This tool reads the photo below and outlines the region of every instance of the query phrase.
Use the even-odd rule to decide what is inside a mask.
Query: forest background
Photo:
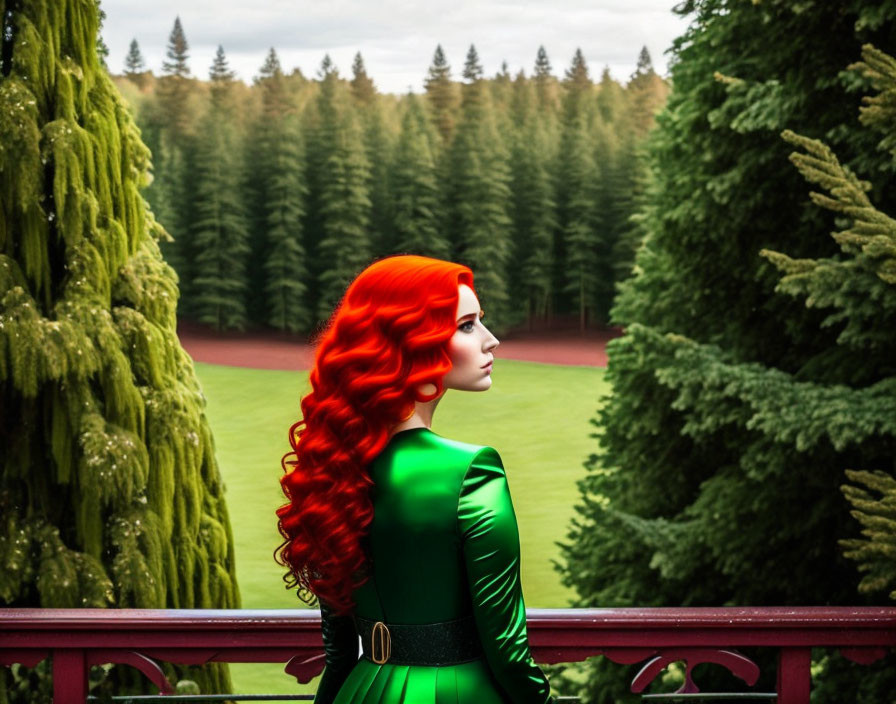
[[[0,185],[3,189],[0,332],[3,391],[0,502],[3,514],[1,597],[12,605],[237,605],[231,537],[208,425],[192,364],[175,342],[175,277],[158,253],[157,239],[180,276],[182,313],[221,329],[259,323],[292,332],[313,331],[352,274],[372,257],[400,250],[449,256],[473,265],[484,305],[497,328],[574,315],[580,327],[609,320],[627,331],[609,346],[609,393],[594,420],[595,445],[562,558],[562,578],[577,594],[575,606],[881,603],[894,583],[896,413],[894,223],[896,61],[890,57],[896,44],[896,3],[692,0],[677,7],[692,23],[672,47],[671,92],[651,134],[650,122],[668,87],[643,58],[628,84],[592,79],[579,53],[560,79],[540,51],[533,76],[485,78],[472,47],[459,81],[437,50],[423,97],[378,95],[359,57],[348,80],[325,59],[316,78],[283,74],[273,50],[252,87],[232,80],[222,50],[207,82],[189,77],[187,37],[176,23],[163,77],[141,71],[138,46],[117,86],[131,101],[153,155],[155,177],[142,200],[149,157],[96,52],[98,17],[94,3],[0,1],[4,25],[0,55]],[[836,654],[816,653],[814,701],[883,702],[896,685],[892,658],[857,670]],[[624,669],[595,660],[576,673],[553,673],[556,686],[597,702],[625,701]],[[226,671],[197,678],[204,687],[227,687]]]

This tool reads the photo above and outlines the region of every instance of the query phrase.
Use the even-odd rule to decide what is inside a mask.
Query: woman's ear
[[[428,383],[422,384],[417,387],[417,391],[419,395],[424,396],[431,396],[435,394],[438,389],[435,383]]]

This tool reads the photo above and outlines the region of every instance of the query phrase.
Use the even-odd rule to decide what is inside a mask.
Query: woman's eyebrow
[[[468,318],[483,317],[481,316],[485,313],[481,310],[477,313],[469,313],[464,315],[459,318],[458,318],[457,322],[460,322]]]

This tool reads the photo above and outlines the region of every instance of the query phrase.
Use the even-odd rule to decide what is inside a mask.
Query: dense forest
[[[648,52],[642,48],[635,72],[623,86],[605,70],[595,83],[579,50],[562,77],[555,76],[545,49],[538,48],[532,74],[486,76],[472,45],[457,76],[438,46],[425,78],[425,95],[381,95],[358,54],[346,79],[325,55],[315,78],[284,71],[273,48],[250,86],[236,80],[220,47],[206,81],[193,77],[185,29],[176,19],[161,76],[148,72],[135,39],[117,84],[131,105],[153,157],[154,179],[146,194],[155,215],[171,236],[161,247],[180,279],[180,315],[221,329],[260,324],[294,332],[308,332],[326,319],[351,277],[374,258],[404,251],[457,260],[472,266],[482,302],[493,328],[549,325],[562,316],[584,326],[606,323],[616,283],[629,274],[640,235],[630,219],[647,183],[641,147],[669,88],[653,69]]]

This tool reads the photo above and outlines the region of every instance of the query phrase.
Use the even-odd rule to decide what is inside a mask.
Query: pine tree
[[[338,69],[332,61],[328,53],[324,57],[318,72],[318,77],[322,80],[324,80],[331,76],[338,79]]]
[[[390,188],[393,200],[394,245],[390,249],[390,253],[409,253],[445,259],[450,258],[450,246],[440,226],[440,193],[434,154],[436,137],[428,127],[427,118],[416,96],[412,94],[407,97],[409,105],[404,116],[391,170]]]
[[[524,301],[530,329],[535,320],[546,321],[550,314],[551,308],[554,238],[557,227],[554,181],[550,170],[555,157],[555,149],[545,123],[533,117],[526,121],[514,148],[512,158],[512,180],[514,233],[510,285],[516,301]]]
[[[266,202],[266,255],[264,265],[265,279],[266,321],[275,328],[293,332],[308,331],[311,327],[311,316],[306,299],[308,275],[303,238],[303,223],[307,190],[303,171],[304,155],[302,140],[296,115],[290,113],[284,117],[274,133],[268,137],[269,180],[265,184]]]
[[[57,0],[1,6],[4,42],[0,62],[0,260],[0,511],[4,527],[0,537],[0,600],[7,606],[74,607],[229,608],[239,607],[229,522],[204,403],[191,361],[177,343],[175,309],[178,294],[174,274],[160,256],[157,240],[163,234],[138,191],[148,181],[149,153],[97,55],[98,10],[95,3]],[[213,665],[192,675],[206,692],[229,691],[226,667]],[[5,672],[0,683],[0,698],[5,698]]]
[[[668,88],[664,80],[657,75],[653,68],[647,47],[643,47],[639,55],[636,70],[632,75],[626,90],[631,104],[631,124],[637,134],[643,136],[653,127],[656,112],[665,103],[668,93]]]
[[[253,224],[250,280],[256,294],[251,300],[253,318],[264,321],[278,329],[296,332],[309,330],[311,322],[306,294],[309,277],[303,240],[305,208],[307,193],[304,171],[305,164],[303,144],[295,107],[276,51],[272,47],[256,80],[256,85],[261,91],[261,114],[252,132],[248,153],[251,164],[252,180],[247,189],[252,195],[252,216]]]
[[[575,305],[579,318],[580,330],[584,330],[590,313],[594,314],[594,305],[601,279],[602,262],[599,257],[602,243],[599,228],[599,219],[595,199],[595,186],[598,176],[593,155],[593,141],[587,129],[585,115],[579,115],[564,128],[559,157],[560,171],[557,178],[561,190],[558,200],[559,210],[558,219],[564,246],[564,257],[563,261],[564,281],[563,291],[568,294]]]
[[[194,314],[199,321],[210,325],[215,329],[243,329],[246,324],[246,262],[248,251],[248,228],[240,188],[241,177],[236,133],[228,118],[232,112],[231,96],[234,73],[229,69],[223,47],[219,46],[210,73],[211,104],[199,130],[195,164],[192,175],[196,183],[195,196],[195,217],[192,223],[192,240],[196,253]]]
[[[326,265],[319,274],[317,311],[318,319],[325,321],[341,298],[347,285],[370,260],[371,246],[368,232],[371,204],[368,188],[370,180],[370,167],[365,154],[359,126],[348,108],[343,86],[338,82],[338,73],[321,66],[322,79],[316,107],[319,122],[316,137],[320,167],[316,172],[317,202],[319,212],[321,237],[317,244],[316,257]]]
[[[538,99],[539,109],[544,112],[551,114],[556,112],[558,105],[558,98],[557,79],[552,73],[552,68],[547,53],[543,46],[539,46],[536,58],[533,75]]]
[[[557,217],[559,232],[555,246],[555,261],[558,267],[555,273],[556,288],[564,293],[572,309],[578,314],[580,330],[584,330],[590,315],[594,317],[599,286],[605,278],[603,271],[606,259],[605,242],[601,235],[601,214],[597,208],[595,186],[600,181],[594,158],[594,139],[591,128],[592,118],[590,101],[592,86],[582,52],[578,49],[566,74],[562,129],[556,174],[557,192]]]
[[[850,219],[849,228],[832,234],[843,253],[837,258],[795,260],[779,252],[762,251],[785,275],[776,289],[805,300],[807,305],[831,311],[821,325],[844,324],[835,350],[852,358],[849,365],[875,374],[864,381],[874,384],[853,389],[831,387],[842,398],[841,409],[849,408],[850,423],[862,427],[862,418],[877,424],[874,443],[880,445],[881,469],[846,471],[849,482],[841,488],[862,528],[862,537],[840,541],[846,556],[859,563],[859,569],[865,573],[858,590],[871,593],[890,589],[890,599],[896,599],[896,561],[892,547],[896,541],[896,481],[891,463],[896,449],[896,426],[891,422],[896,408],[896,377],[891,362],[896,355],[896,348],[891,333],[896,314],[896,220],[876,209],[866,194],[868,185],[858,180],[823,143],[785,131],[784,139],[802,149],[789,157],[807,180],[822,187],[830,195],[811,193],[813,203]],[[896,161],[896,112],[892,99],[896,86],[896,59],[866,44],[863,48],[863,61],[851,67],[871,79],[878,94],[866,100],[861,121],[884,135],[880,144]]]
[[[157,144],[152,145],[154,149],[156,177],[147,195],[154,209],[159,211],[160,221],[173,238],[162,242],[162,254],[178,274],[181,297],[181,312],[190,312],[194,299],[193,285],[195,252],[188,234],[191,226],[190,210],[194,201],[192,190],[193,182],[189,177],[192,159],[191,147],[199,112],[193,93],[193,83],[188,65],[188,45],[179,17],[175,21],[168,43],[167,59],[163,64],[163,76],[159,79],[156,97],[156,114],[153,119],[157,133]]]
[[[463,78],[469,83],[474,83],[483,78],[483,68],[479,61],[479,57],[474,45],[471,44],[466,57],[464,68],[462,74]]]
[[[142,73],[146,70],[145,63],[136,38],[133,38],[130,44],[129,51],[125,59],[125,74],[129,76],[134,76]]]
[[[351,83],[353,97],[361,104],[370,104],[375,99],[376,93],[376,89],[373,81],[367,74],[363,59],[359,51],[355,56],[352,68],[353,77]]]
[[[880,437],[872,435],[887,416],[883,406],[856,416],[846,399],[861,396],[871,405],[882,366],[853,360],[847,352],[846,319],[821,325],[830,315],[774,291],[779,278],[759,252],[763,248],[791,253],[795,260],[831,258],[835,253],[819,209],[804,201],[805,185],[786,165],[787,147],[778,136],[785,127],[821,139],[849,158],[850,171],[882,175],[869,194],[884,212],[896,210],[889,168],[871,140],[851,129],[860,98],[843,90],[862,81],[844,68],[857,57],[861,42],[892,34],[896,8],[863,1],[846,10],[817,0],[797,10],[788,3],[748,4],[724,1],[681,6],[695,15],[688,31],[673,44],[672,93],[650,140],[651,181],[641,216],[646,235],[631,278],[621,288],[613,312],[614,322],[626,326],[626,335],[610,343],[608,373],[613,393],[594,421],[601,430],[583,482],[580,514],[564,548],[564,581],[579,592],[575,605],[854,604],[866,600],[855,592],[854,566],[842,556],[837,542],[858,532],[839,490],[845,467],[872,468],[893,460],[892,430]],[[892,661],[854,673],[835,656],[820,661],[813,702],[841,701],[845,691],[860,702],[882,701],[894,687]],[[582,694],[597,702],[629,701],[622,671],[594,662]]]
[[[163,63],[163,71],[166,75],[173,76],[180,78],[186,78],[190,76],[190,70],[188,64],[189,52],[189,46],[182,25],[178,16],[175,20],[168,42],[166,53],[166,59]]]
[[[446,212],[451,221],[454,252],[452,256],[476,269],[477,292],[484,308],[488,310],[493,329],[500,331],[517,322],[525,312],[510,307],[507,272],[510,260],[512,224],[509,214],[511,202],[509,156],[497,128],[489,95],[482,80],[473,79],[472,83],[464,86],[465,91],[461,118],[445,163],[450,172],[447,181],[448,202]]]
[[[431,107],[434,123],[445,144],[450,143],[456,121],[455,112],[457,105],[457,100],[454,86],[451,80],[450,68],[441,46],[437,45],[432,62],[425,80],[425,86],[427,98]]]

